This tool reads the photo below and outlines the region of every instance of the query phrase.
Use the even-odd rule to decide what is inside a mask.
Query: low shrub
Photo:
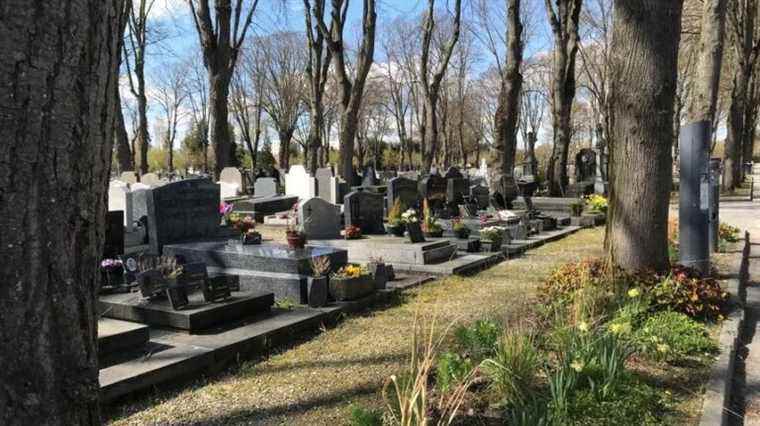
[[[349,426],[383,426],[383,415],[381,410],[372,410],[359,406],[352,406],[349,422]]]
[[[719,282],[712,278],[705,278],[696,270],[679,265],[675,265],[667,276],[662,277],[648,290],[651,294],[653,306],[661,310],[671,310],[683,313],[693,318],[713,320],[721,317],[725,310],[729,294],[722,289]]]
[[[603,260],[599,259],[588,259],[575,263],[569,263],[561,266],[555,270],[539,289],[539,293],[543,299],[550,302],[557,301],[570,301],[574,292],[585,287],[607,287],[610,281],[609,269]]]
[[[541,362],[534,340],[531,336],[514,332],[504,333],[497,344],[494,355],[482,362],[481,369],[490,381],[490,388],[499,396],[502,405],[523,406],[530,398],[532,387]]]
[[[653,359],[675,363],[682,362],[692,357],[702,357],[715,353],[717,346],[709,336],[704,325],[695,321],[684,314],[670,311],[657,312],[643,321],[641,325],[633,334],[633,338],[642,353]]]
[[[462,326],[456,329],[454,333],[456,344],[459,352],[468,355],[474,360],[478,362],[493,354],[498,340],[502,333],[502,329],[501,325],[494,321],[488,320],[479,320],[470,326]]]
[[[471,373],[474,368],[470,359],[463,357],[456,353],[450,352],[445,352],[439,356],[436,369],[436,384],[439,391],[445,393],[449,391],[455,386],[465,380]]]
[[[593,194],[586,198],[586,204],[591,212],[597,213],[601,213],[606,214],[608,210],[609,206],[609,202],[607,198],[601,195],[597,194]]]

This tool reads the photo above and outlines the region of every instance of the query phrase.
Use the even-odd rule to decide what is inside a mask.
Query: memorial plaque
[[[407,223],[407,230],[409,238],[412,243],[418,243],[425,242],[425,238],[420,226],[420,222],[416,222],[412,223]]]
[[[178,284],[187,288],[201,288],[207,277],[207,271],[206,264],[202,262],[195,262],[181,265],[182,267],[182,273],[177,278],[177,282]]]
[[[383,213],[384,196],[366,191],[358,191],[348,194],[344,199],[344,208],[345,226],[357,226],[361,228],[363,234],[384,234]]]
[[[203,292],[204,300],[209,303],[222,301],[230,297],[232,290],[227,276],[223,275],[209,278],[204,281]],[[238,288],[239,290],[239,283]]]
[[[387,199],[387,211],[390,211],[397,199],[408,209],[411,208],[417,208],[419,204],[419,198],[418,185],[417,181],[405,178],[406,177],[397,177],[392,179],[388,182]]]
[[[218,211],[220,191],[219,185],[204,179],[194,179],[175,182],[153,189],[147,198],[148,210],[148,230],[151,254],[160,254],[164,245],[173,243],[207,239],[218,237],[220,229],[220,216]]]
[[[163,276],[160,271],[154,269],[141,272],[136,275],[136,279],[138,283],[142,297],[149,299],[163,295],[163,294],[167,287]]]
[[[188,288],[178,283],[170,284],[167,289],[167,295],[173,310],[181,310],[189,305],[189,299],[187,293]]]

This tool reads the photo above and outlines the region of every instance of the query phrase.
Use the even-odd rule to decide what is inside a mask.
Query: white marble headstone
[[[285,195],[296,196],[301,200],[307,200],[317,196],[316,189],[316,181],[314,177],[310,176],[302,165],[293,165],[285,178]]]
[[[124,224],[127,232],[132,232],[133,228],[133,217],[132,194],[127,183],[125,182],[116,180],[110,182],[108,196],[108,207],[109,211],[124,211]]]

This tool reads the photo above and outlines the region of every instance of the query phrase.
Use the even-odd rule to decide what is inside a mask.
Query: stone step
[[[149,327],[143,324],[107,318],[100,318],[98,321],[98,352],[99,356],[104,356],[123,351],[132,348],[138,348],[144,346],[149,340]]]
[[[267,243],[256,245],[227,244],[227,241],[216,241],[185,244],[168,245],[164,247],[164,255],[180,256],[187,262],[204,262],[208,267],[225,268],[230,268],[253,271],[294,274],[299,275],[310,275],[311,271],[310,259],[321,256],[329,256],[333,267],[339,267],[347,263],[347,255],[345,251],[328,247],[318,247],[308,246],[303,249],[290,249],[286,245]]]
[[[99,307],[104,316],[111,318],[129,321],[141,322],[153,326],[160,326],[176,328],[193,332],[203,330],[219,324],[262,313],[268,312],[274,302],[274,297],[272,293],[250,291],[232,292],[232,297],[217,303],[205,303],[199,291],[188,295],[191,304],[186,308],[181,310],[174,310],[168,299],[147,301],[136,293],[104,295],[99,298]]]

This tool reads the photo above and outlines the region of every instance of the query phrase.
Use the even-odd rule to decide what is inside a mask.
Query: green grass
[[[333,328],[326,329],[312,338],[259,361],[244,362],[222,373],[184,385],[178,389],[157,391],[106,410],[107,422],[115,424],[217,424],[242,423],[266,425],[341,425],[349,423],[354,407],[362,407],[370,412],[384,407],[380,392],[389,375],[401,373],[408,365],[413,320],[417,314],[436,315],[439,326],[468,325],[485,318],[508,324],[518,320],[529,323],[535,316],[535,289],[559,264],[602,255],[603,229],[585,230],[527,253],[524,257],[507,261],[473,277],[448,277],[408,291],[394,303],[361,315],[350,316]],[[693,391],[704,383],[706,373],[680,370],[677,376],[669,369],[651,370],[645,372],[655,385],[672,389],[683,409],[679,411],[678,420],[692,419],[701,404],[701,394]]]

